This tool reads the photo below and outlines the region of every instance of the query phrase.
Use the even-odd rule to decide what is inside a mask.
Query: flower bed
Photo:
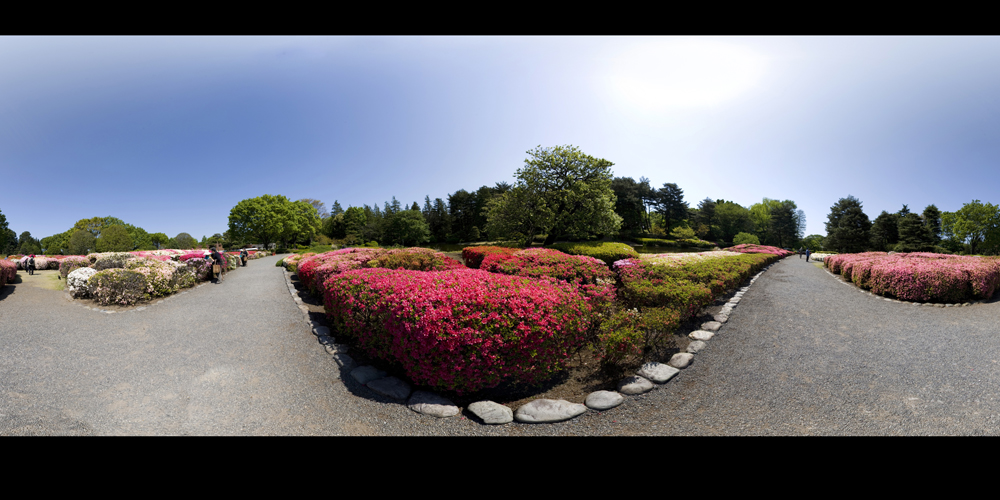
[[[608,266],[612,265],[615,261],[628,258],[637,258],[639,254],[636,250],[629,245],[624,243],[610,242],[581,242],[577,243],[560,243],[549,246],[550,248],[561,251],[567,254],[593,257],[602,261]]]
[[[517,248],[491,246],[474,246],[462,248],[462,256],[466,266],[472,269],[479,269],[484,258],[490,255],[497,254],[505,254],[510,255],[520,250]]]
[[[928,253],[908,253],[890,254],[883,252],[865,252],[867,253],[831,255],[824,260],[824,264],[831,272],[841,275],[858,286],[880,295],[918,302],[940,302],[951,303],[969,300],[990,299],[1000,284],[1000,258],[962,256]]]
[[[689,239],[683,239],[671,240],[651,238],[636,238],[636,241],[640,242],[645,247],[656,247],[679,248],[689,247],[702,248],[712,248],[716,246],[715,243],[695,238]]]
[[[384,268],[426,271],[441,271],[449,269],[465,268],[461,263],[439,252],[424,248],[386,249],[378,248],[349,248],[312,256],[299,260],[296,271],[302,284],[319,296],[323,294],[322,285],[328,277],[348,271],[364,268]]]
[[[494,387],[505,380],[528,383],[541,381],[558,372],[575,348],[581,347],[590,324],[591,309],[572,285],[551,279],[531,279],[466,269],[432,272],[380,269],[359,269],[331,276],[323,283],[326,312],[340,333],[350,335],[371,355],[399,363],[415,383],[460,393]]]
[[[521,250],[512,254],[500,253],[489,255],[482,261],[481,269],[489,272],[533,278],[549,277],[571,283],[601,311],[615,300],[615,275],[603,262],[595,258],[581,255],[569,255],[557,250],[537,248]]]
[[[771,246],[751,244],[742,244],[727,248],[726,249],[727,251],[743,253],[762,253],[775,255],[781,257],[792,255],[794,252],[789,251]]]
[[[16,276],[17,270],[17,266],[14,261],[6,260],[0,260],[0,287],[4,286],[6,283],[13,282]]]

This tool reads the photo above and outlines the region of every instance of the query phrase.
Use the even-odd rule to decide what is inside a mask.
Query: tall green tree
[[[541,227],[548,233],[544,244],[551,244],[560,239],[580,240],[617,233],[623,221],[614,211],[616,198],[612,189],[612,162],[587,155],[572,145],[544,148],[540,146],[528,151],[524,166],[517,171],[517,185],[511,190],[497,197],[498,201],[489,205],[488,218],[493,234],[500,226],[515,226],[534,234],[527,234],[528,242]],[[510,204],[530,202],[536,210],[519,210]],[[497,222],[502,214],[503,224]]]
[[[942,215],[943,231],[952,234],[958,241],[968,244],[970,254],[976,254],[984,251],[995,252],[1000,244],[1000,209],[995,205],[988,203],[984,204],[978,200],[973,200],[972,202],[964,204],[962,208],[952,214],[946,213]]]
[[[430,238],[430,231],[427,223],[424,219],[423,214],[418,210],[403,210],[392,215],[388,224],[386,234],[386,244],[399,244],[405,246],[413,246],[422,244],[428,242]]]
[[[841,253],[854,253],[863,252],[869,244],[871,223],[868,217],[863,211],[861,200],[849,195],[848,197],[840,199],[831,209],[826,225],[827,233],[827,238],[825,243],[828,248]]]
[[[942,229],[941,212],[933,203],[924,209],[922,216],[923,221],[932,244],[937,245],[941,240]]]
[[[98,252],[125,252],[133,250],[133,240],[127,229],[124,225],[114,225],[102,229],[100,237],[96,239],[96,247]]]
[[[874,221],[870,231],[870,248],[876,251],[886,251],[890,245],[894,246],[899,242],[898,225],[899,214],[890,214],[884,210]]]
[[[748,209],[736,203],[724,200],[716,201],[715,214],[720,233],[720,237],[725,242],[732,242],[736,234],[743,232],[752,232],[754,228]]]
[[[10,234],[7,220],[5,215],[0,210],[0,255],[7,256],[6,252],[8,248],[10,241]]]
[[[259,197],[242,200],[231,210],[229,218],[229,230],[234,238],[246,241],[252,240],[267,247],[273,243],[280,243],[286,247],[288,243],[309,241],[322,228],[318,210],[310,203],[305,201],[291,201],[283,195],[263,195]]]
[[[648,231],[647,226],[648,217],[645,200],[652,196],[648,193],[652,190],[647,179],[637,182],[630,177],[613,178],[611,186],[616,198],[615,213],[622,218],[621,233],[628,235],[638,235]]]
[[[662,217],[664,231],[669,233],[675,225],[679,223],[687,217],[688,213],[688,204],[684,201],[683,190],[674,183],[666,183],[657,192],[656,211]]]
[[[909,213],[899,218],[898,228],[899,232],[899,243],[896,248],[896,251],[903,252],[920,252],[933,250],[933,244],[931,235],[921,216],[914,213]]]

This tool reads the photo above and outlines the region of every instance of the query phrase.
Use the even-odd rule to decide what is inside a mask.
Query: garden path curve
[[[688,367],[665,385],[604,412],[590,411],[570,421],[543,425],[517,424],[486,426],[461,417],[441,419],[417,414],[400,403],[374,394],[341,371],[310,332],[310,326],[289,295],[275,256],[250,262],[219,285],[206,284],[141,311],[104,315],[64,300],[62,292],[9,284],[0,297],[0,435],[732,435],[951,435],[996,434],[1000,407],[996,392],[1000,378],[1000,339],[995,325],[1000,306],[996,301],[960,308],[928,308],[887,301],[856,291],[813,264],[793,256],[776,263],[751,286],[725,325]]]

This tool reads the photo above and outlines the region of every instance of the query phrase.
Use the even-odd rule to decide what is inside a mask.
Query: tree
[[[97,247],[95,238],[89,231],[77,229],[72,234],[68,243],[68,248],[67,250],[70,255],[86,255],[96,251]]]
[[[198,241],[193,237],[190,234],[182,232],[173,238],[174,242],[171,246],[177,249],[193,249],[198,245]]]
[[[718,229],[716,217],[716,202],[709,198],[706,198],[698,204],[698,214],[697,222],[699,235],[701,238],[713,241],[718,238]]]
[[[489,238],[494,239],[506,239],[520,242],[525,246],[530,246],[535,235],[544,233],[553,225],[553,213],[547,206],[544,199],[540,194],[520,185],[507,192],[490,200],[486,210],[488,221],[486,231]]]
[[[943,230],[953,235],[958,241],[968,243],[970,254],[975,254],[984,247],[991,251],[995,251],[995,247],[1000,243],[1000,209],[995,205],[982,203],[978,200],[974,200],[966,204],[960,209],[947,217],[942,216]]]
[[[797,219],[795,203],[790,200],[786,200],[781,202],[777,202],[770,210],[770,233],[773,239],[771,242],[782,248],[793,246],[799,238],[799,225]]]
[[[877,251],[884,251],[888,249],[890,245],[894,245],[898,243],[899,238],[898,229],[898,214],[890,214],[885,211],[883,211],[874,221],[870,231],[870,248]]]
[[[317,213],[321,219],[325,219],[331,215],[326,209],[325,205],[322,201],[314,199],[310,199],[306,198],[297,201],[302,201],[308,203],[316,209]]]
[[[814,234],[802,238],[801,243],[801,247],[807,248],[813,251],[825,249],[824,244],[824,237],[820,235]]]
[[[422,214],[419,210],[405,210],[394,214],[390,219],[386,233],[386,237],[388,244],[398,243],[404,246],[408,245],[413,246],[425,243],[430,240],[430,233],[428,225]]]
[[[931,240],[931,236],[921,217],[914,213],[909,213],[899,218],[898,228],[900,241],[896,248],[896,251],[903,252],[917,252],[933,250],[933,243]]]
[[[155,233],[150,235],[150,239],[157,249],[162,249],[169,240],[169,238],[166,234],[162,233]]]
[[[26,231],[19,236],[19,245],[17,253],[25,255],[32,254],[41,254],[41,249],[40,242],[31,236],[30,232]]]
[[[5,215],[0,210],[0,255],[7,255],[6,251],[10,242],[10,236],[8,224],[7,220]]]
[[[262,244],[267,248],[273,243],[281,242],[284,247],[289,242],[307,241],[319,231],[321,223],[317,209],[311,204],[302,200],[293,202],[281,195],[263,195],[259,197],[242,200],[231,210],[229,218],[229,230],[234,238],[242,240],[253,240]]]
[[[622,218],[621,233],[629,235],[638,235],[646,232],[646,223],[648,219],[646,211],[645,197],[647,196],[647,191],[651,191],[648,181],[642,182],[637,182],[630,177],[622,177],[613,179],[611,186],[616,198],[615,213]]]
[[[753,231],[753,224],[751,220],[749,210],[742,206],[733,202],[722,200],[716,201],[715,214],[722,240],[726,242],[731,242],[737,233],[744,232],[749,232]]]
[[[656,204],[656,211],[663,219],[663,227],[664,231],[668,232],[672,229],[673,225],[685,219],[688,213],[688,204],[684,201],[683,194],[683,190],[674,183],[666,183],[657,191]]]
[[[127,228],[122,225],[114,225],[102,229],[100,237],[96,239],[96,247],[98,252],[124,252],[131,251],[133,247],[132,239],[128,232]]]
[[[941,240],[942,229],[941,212],[935,205],[931,204],[926,207],[922,214],[922,218],[931,242],[932,244],[937,245]]]
[[[861,201],[850,195],[846,198],[840,199],[831,209],[826,226],[827,232],[826,247],[841,253],[856,253],[864,251],[869,243],[871,223],[867,215],[863,213]]]
[[[752,234],[741,232],[734,236],[733,241],[734,245],[747,244],[752,244],[759,245],[760,241],[758,237]]]
[[[611,187],[613,162],[584,154],[576,147],[570,145],[545,148],[539,147],[527,152],[531,157],[517,173],[518,185],[543,201],[542,207],[547,213],[539,215],[540,219],[552,221],[547,229],[546,245],[550,245],[558,239],[582,240],[597,236],[617,233],[623,221],[614,211],[616,199]]]

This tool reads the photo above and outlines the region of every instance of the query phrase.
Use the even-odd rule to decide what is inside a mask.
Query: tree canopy
[[[829,249],[842,253],[852,253],[863,252],[867,247],[869,243],[871,223],[867,215],[863,213],[861,201],[850,195],[845,198],[841,198],[831,209],[826,225],[827,235],[825,246]]]
[[[229,232],[236,239],[243,241],[252,240],[267,247],[271,244],[280,242],[284,246],[291,242],[305,241],[315,236],[321,227],[321,220],[316,207],[305,201],[290,201],[285,195],[265,195],[259,197],[242,200],[231,210],[229,218]]]

